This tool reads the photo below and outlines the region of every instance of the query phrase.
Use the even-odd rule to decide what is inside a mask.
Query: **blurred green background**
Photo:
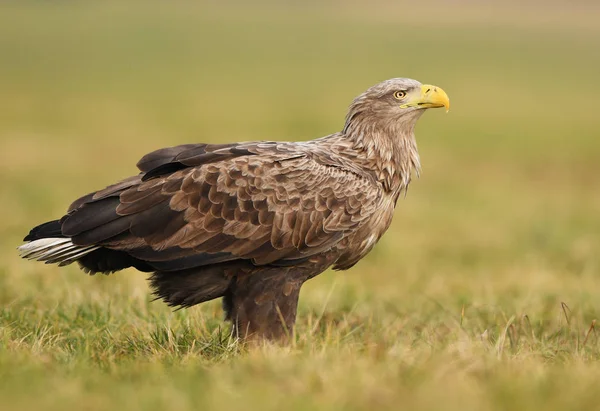
[[[12,1],[0,3],[0,299],[0,397],[2,409],[127,408],[230,409],[237,405],[252,409],[526,409],[595,408],[592,393],[600,375],[600,344],[588,328],[600,313],[600,5],[595,2],[539,1],[521,2],[430,1],[320,2],[126,2]],[[451,97],[451,111],[432,110],[421,119],[416,131],[424,171],[398,206],[393,226],[370,255],[346,274],[327,272],[304,286],[299,311],[297,346],[246,353],[220,338],[224,330],[218,301],[175,314],[160,302],[151,304],[143,274],[132,271],[89,278],[74,267],[60,269],[19,260],[15,249],[31,226],[61,216],[74,198],[137,172],[134,165],[142,155],[157,148],[184,143],[259,140],[308,140],[341,130],[348,103],[368,87],[390,77],[409,77],[443,87]]]

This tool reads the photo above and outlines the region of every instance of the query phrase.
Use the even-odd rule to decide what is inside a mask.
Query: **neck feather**
[[[353,148],[361,153],[360,159],[362,166],[371,169],[387,191],[391,192],[396,198],[402,190],[406,190],[410,182],[413,169],[418,177],[420,170],[420,162],[414,132],[415,123],[423,111],[419,110],[404,115],[399,118],[374,121],[372,116],[361,115],[361,112],[348,117],[342,134],[353,143]]]

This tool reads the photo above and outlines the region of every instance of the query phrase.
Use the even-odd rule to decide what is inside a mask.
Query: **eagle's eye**
[[[398,100],[399,100],[403,99],[406,95],[406,92],[401,90],[394,92],[393,97]]]

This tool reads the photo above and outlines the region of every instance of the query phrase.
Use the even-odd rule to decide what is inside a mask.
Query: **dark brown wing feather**
[[[188,167],[201,165],[236,157],[243,155],[255,154],[243,145],[238,143],[231,144],[190,144],[160,149],[146,155],[138,162],[137,167],[146,174],[142,177],[144,181],[156,177],[170,174],[174,172]]]
[[[139,163],[140,169],[146,172],[76,201],[62,221],[63,234],[73,237],[74,243],[82,245],[100,244],[109,249],[122,250],[162,271],[178,270],[239,259],[251,260],[256,265],[276,263],[284,265],[330,249],[344,237],[349,235],[375,211],[382,194],[369,178],[320,162],[318,157],[309,151],[297,153],[285,144],[256,143],[237,146],[188,145],[157,151],[146,156]],[[160,170],[164,170],[180,168],[165,175]]]

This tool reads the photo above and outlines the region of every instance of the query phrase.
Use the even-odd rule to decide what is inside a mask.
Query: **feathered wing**
[[[325,162],[318,154],[307,149],[300,151],[291,143],[250,143],[237,145],[189,145],[160,150],[144,157],[138,164],[143,173],[76,201],[61,222],[62,233],[80,247],[99,246],[124,253],[149,265],[147,269],[168,272],[236,260],[248,260],[257,265],[272,264],[289,265],[332,248],[369,218],[380,202],[381,193],[371,179],[348,170],[331,161],[330,152]]]

